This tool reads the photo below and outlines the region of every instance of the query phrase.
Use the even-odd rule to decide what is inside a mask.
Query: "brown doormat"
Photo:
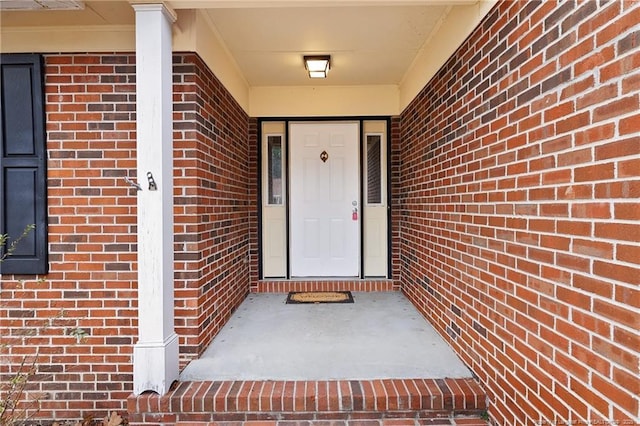
[[[286,302],[288,304],[322,303],[354,303],[354,299],[350,291],[323,291],[319,292],[289,292]]]

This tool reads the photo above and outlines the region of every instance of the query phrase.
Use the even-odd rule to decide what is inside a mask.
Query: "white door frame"
[[[350,117],[330,119],[298,118],[268,118],[259,120],[260,151],[260,194],[259,278],[269,280],[291,280],[291,256],[290,233],[291,220],[290,199],[291,169],[289,163],[290,125],[295,123],[328,124],[354,123],[359,125],[359,139],[360,199],[359,220],[361,224],[359,239],[360,271],[358,278],[371,278],[378,279],[391,278],[391,254],[390,250],[391,238],[390,177],[391,169],[389,153],[389,141],[391,133],[391,123],[389,118]],[[278,171],[273,171],[269,158],[281,167]],[[274,140],[278,141],[275,151],[269,144]]]
[[[360,277],[361,269],[362,229],[361,218],[360,123],[353,121],[335,122],[289,122],[289,179],[290,185],[289,217],[290,277]]]

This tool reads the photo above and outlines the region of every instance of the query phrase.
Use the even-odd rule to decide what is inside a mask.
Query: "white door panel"
[[[357,123],[292,123],[290,130],[290,219],[291,275],[295,277],[320,277],[324,276],[351,277],[359,275],[360,255],[359,153],[359,127]],[[357,203],[358,217],[353,220],[353,202]],[[324,163],[320,157],[324,151],[328,157]]]

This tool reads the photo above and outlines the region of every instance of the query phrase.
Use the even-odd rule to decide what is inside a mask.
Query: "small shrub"
[[[35,353],[27,355],[22,355],[18,363],[14,363],[11,356],[2,358],[8,360],[3,366],[6,371],[7,380],[0,381],[0,426],[9,426],[39,423],[31,423],[39,410],[40,401],[45,398],[47,394],[33,391],[35,378],[40,382],[50,376],[39,374],[38,362],[39,358],[39,348],[36,344]],[[77,326],[77,320],[68,321],[64,311],[60,310],[56,315],[36,323],[18,332],[4,343],[0,344],[0,354],[11,353],[11,347],[19,340],[23,344],[27,343],[30,339],[45,335],[49,329],[67,326],[64,330],[64,334],[75,338],[77,343],[81,343],[87,336],[87,331]],[[52,426],[119,426],[127,423],[117,413],[113,412],[103,419],[96,419],[91,415],[81,421],[63,422],[54,422]],[[28,225],[19,237],[9,243],[10,237],[5,234],[0,235],[0,249],[2,253],[0,257],[0,263],[13,254],[21,240],[35,229],[35,225]],[[18,287],[22,286],[21,282]]]

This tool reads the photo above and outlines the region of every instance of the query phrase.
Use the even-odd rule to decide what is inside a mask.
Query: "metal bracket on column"
[[[129,177],[124,177],[124,179],[126,183],[134,188],[138,191],[142,191],[142,187],[137,183],[128,178]]]
[[[149,191],[157,191],[158,188],[151,172],[147,172],[147,177],[149,185]]]

